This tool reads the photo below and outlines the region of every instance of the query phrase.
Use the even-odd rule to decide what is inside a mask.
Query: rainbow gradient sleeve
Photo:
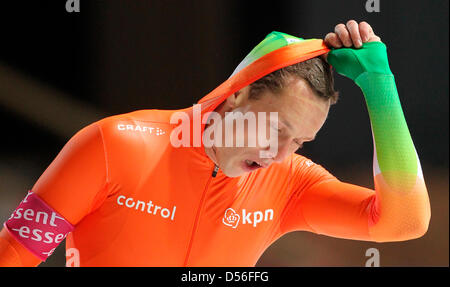
[[[376,194],[375,211],[369,223],[369,231],[371,238],[375,241],[384,241],[393,236],[399,240],[409,237],[412,230],[427,230],[431,214],[429,200],[419,159],[410,134],[402,109],[395,82],[394,76],[389,68],[386,45],[381,42],[368,42],[359,49],[348,48],[334,49],[328,54],[328,61],[335,69],[339,73],[353,80],[361,89],[364,95],[370,119],[374,145],[373,173]]]

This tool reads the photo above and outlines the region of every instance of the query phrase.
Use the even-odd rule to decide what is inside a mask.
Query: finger
[[[372,28],[369,24],[365,22],[361,22],[360,25],[360,32],[362,36],[364,34],[367,39],[365,42],[372,42],[377,41],[381,42],[381,40],[379,36],[375,35],[375,34]],[[363,40],[364,42],[364,39]]]
[[[347,28],[350,34],[353,44],[356,48],[360,48],[362,46],[362,42],[359,30],[359,26],[357,22],[354,20],[349,20],[346,25]]]
[[[334,33],[330,32],[325,37],[324,41],[326,45],[336,48],[341,48],[343,44],[342,43],[338,36]]]
[[[338,36],[340,40],[346,48],[347,47],[351,47],[352,45],[352,41],[345,25],[341,23],[335,26],[335,32]]]
[[[381,42],[381,38],[375,35],[373,36],[370,38],[369,38],[368,42]]]
[[[363,42],[363,43],[368,42],[371,37],[375,35],[374,34],[373,31],[371,27],[367,22],[363,21],[364,22],[359,23],[359,29],[361,38]]]

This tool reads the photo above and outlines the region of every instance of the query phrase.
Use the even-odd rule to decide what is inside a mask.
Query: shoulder
[[[277,168],[282,170],[297,180],[308,181],[313,180],[336,179],[326,168],[321,165],[316,163],[308,157],[294,153],[288,157],[281,163],[279,164]]]
[[[298,168],[302,167],[305,168],[309,168],[314,166],[317,165],[317,164],[310,159],[304,156],[297,154],[294,153],[294,154],[290,156],[290,160],[292,165],[294,168]]]
[[[133,112],[116,115],[107,117],[98,121],[96,125],[99,125],[102,130],[112,130],[110,129],[121,131],[144,131],[152,134],[157,132],[157,128],[161,129],[170,125],[170,117],[174,111],[166,110],[139,110]]]
[[[169,139],[170,132],[173,128],[173,124],[170,124],[170,117],[176,111],[168,110],[139,110],[128,113],[116,115],[104,118],[95,123],[99,128],[106,146],[114,143],[121,144],[126,143],[130,145],[134,145],[155,143],[161,143]]]
[[[283,162],[275,164],[273,164],[274,168],[278,170],[281,170],[292,173],[301,169],[305,170],[312,167],[317,166],[317,164],[310,159],[304,156],[294,153],[293,154],[287,157]]]
[[[95,123],[98,127],[103,142],[105,157],[107,161],[109,176],[117,182],[137,182],[141,174],[156,165],[162,159],[161,155],[170,147],[170,136],[173,126],[170,122],[170,116],[176,111],[164,110],[140,110],[133,112],[111,116],[100,120]]]

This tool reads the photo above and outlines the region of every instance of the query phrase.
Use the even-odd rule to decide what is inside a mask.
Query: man
[[[254,266],[265,249],[287,232],[301,230],[343,238],[381,242],[406,240],[420,237],[427,231],[430,215],[429,201],[419,161],[402,112],[393,77],[388,65],[386,47],[368,24],[351,20],[346,25],[340,24],[322,40],[312,39],[307,40],[276,32],[269,34],[243,61],[228,80],[199,101],[199,105],[178,111],[145,110],[106,118],[83,129],[73,137],[39,179],[0,232],[0,266],[35,266],[48,257],[67,234],[66,247],[79,255],[78,266]],[[352,79],[362,89],[368,108],[374,140],[374,171],[375,190],[341,182],[322,167],[295,152],[304,142],[313,140],[325,121],[331,104],[336,103],[337,95],[333,88],[330,68],[325,59],[340,73]],[[229,117],[237,114],[254,115],[259,129],[251,125],[251,116],[243,127],[234,129],[229,143]],[[276,117],[264,117],[275,112]],[[246,145],[237,144],[241,139]]]

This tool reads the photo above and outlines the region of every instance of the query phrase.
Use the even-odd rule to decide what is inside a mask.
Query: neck
[[[218,164],[216,154],[216,150],[214,146],[210,147],[203,146],[206,154],[209,158],[212,162],[213,161],[216,166],[218,166]]]
[[[203,146],[206,154],[210,159],[210,160],[214,162],[216,166],[218,166],[217,153],[216,146],[215,148],[214,144],[210,147]],[[215,112],[219,114],[223,120],[226,109],[227,109],[226,102],[222,102],[215,110]],[[209,125],[211,124],[206,124],[204,129],[203,134],[209,128],[213,128]],[[209,121],[210,120],[206,121],[209,122]]]

